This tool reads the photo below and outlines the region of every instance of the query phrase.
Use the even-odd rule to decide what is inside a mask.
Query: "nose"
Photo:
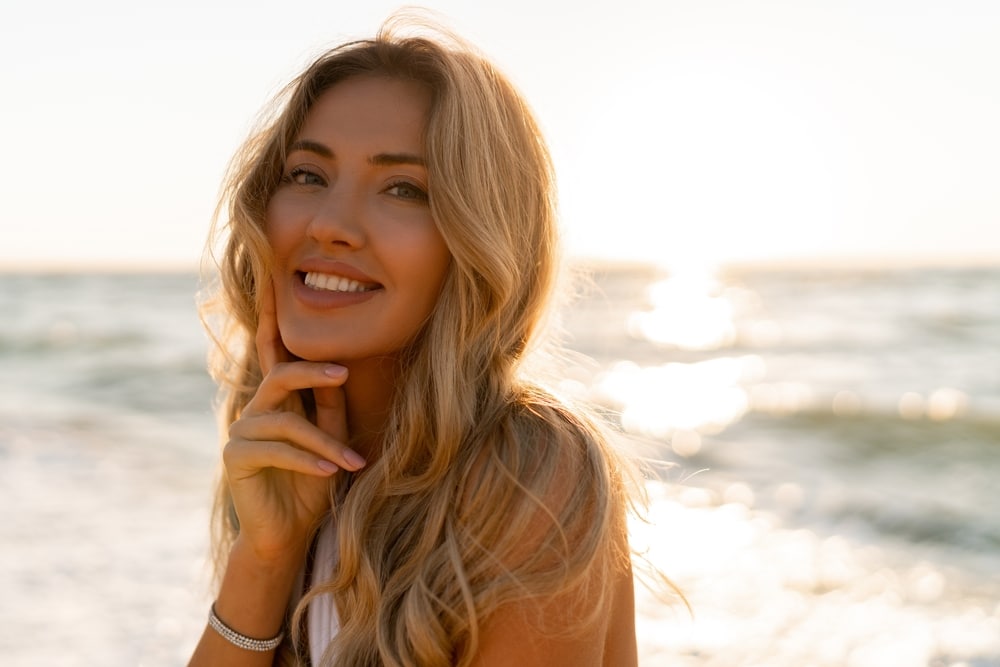
[[[353,187],[348,179],[340,179],[326,188],[325,195],[318,204],[306,230],[308,235],[323,246],[341,246],[355,248],[365,244],[365,231],[363,219],[363,203],[360,188]]]

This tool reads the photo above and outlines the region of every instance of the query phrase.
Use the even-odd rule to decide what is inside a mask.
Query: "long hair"
[[[352,76],[377,75],[418,82],[432,93],[425,141],[431,212],[453,258],[439,300],[415,342],[407,347],[380,455],[361,475],[336,477],[332,512],[338,534],[339,559],[332,580],[313,588],[294,611],[293,628],[311,599],[324,592],[333,594],[341,626],[322,664],[361,666],[463,665],[476,653],[482,622],[506,603],[557,596],[599,602],[609,595],[610,576],[592,577],[628,567],[624,517],[626,495],[617,457],[593,422],[528,379],[521,363],[536,346],[556,280],[558,265],[554,180],[549,154],[530,109],[507,79],[470,47],[448,34],[407,33],[390,20],[374,39],[349,43],[323,54],[285,89],[271,115],[235,156],[224,189],[216,224],[229,237],[220,261],[218,300],[227,314],[227,329],[218,335],[214,369],[225,396],[222,419],[235,421],[262,379],[253,341],[259,310],[259,287],[270,279],[270,251],[264,232],[267,205],[280,180],[285,154],[312,105],[325,90]],[[214,546],[220,572],[238,528],[224,477],[217,495]],[[573,632],[575,628],[549,628],[554,632]]]

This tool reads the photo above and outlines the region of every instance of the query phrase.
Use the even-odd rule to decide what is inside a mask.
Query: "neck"
[[[348,431],[350,435],[350,446],[372,463],[381,453],[382,443],[399,373],[397,360],[390,358],[378,358],[355,363],[347,364],[349,375],[344,387]]]

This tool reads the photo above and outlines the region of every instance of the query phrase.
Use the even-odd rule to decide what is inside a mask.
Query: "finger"
[[[266,285],[260,287],[260,308],[255,343],[262,374],[267,375],[276,364],[288,360],[288,356],[281,337],[277,322],[273,282],[268,280]]]
[[[299,390],[320,387],[336,387],[341,385],[347,380],[347,369],[339,365],[319,362],[296,361],[277,364],[273,365],[260,384],[256,393],[244,410],[244,415],[279,410],[292,393]]]
[[[275,441],[286,442],[298,448],[306,450],[345,469],[356,470],[364,465],[364,459],[348,447],[340,440],[335,439],[302,416],[291,412],[278,412],[246,417],[233,423],[229,432],[231,440]]]
[[[338,466],[333,462],[306,450],[296,448],[287,443],[279,441],[266,441],[236,439],[229,441],[223,450],[223,459],[227,475],[232,483],[256,476],[261,470],[269,468],[285,470],[320,477],[329,476],[337,472]]]
[[[316,407],[316,425],[325,433],[342,442],[347,442],[349,438],[346,417],[346,400],[343,386],[325,386],[323,387],[315,387],[313,391]]]

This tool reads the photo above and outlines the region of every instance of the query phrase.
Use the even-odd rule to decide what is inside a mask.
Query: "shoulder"
[[[584,410],[578,409],[539,389],[527,388],[517,394],[490,418],[484,420],[455,473],[457,491],[455,511],[457,534],[471,589],[485,592],[476,608],[478,636],[471,644],[475,665],[572,665],[631,664],[604,662],[604,654],[627,655],[634,642],[631,571],[625,517],[628,500],[619,459],[598,422]]]
[[[492,535],[492,549],[502,572],[517,581],[516,595],[484,616],[474,664],[486,666],[527,665],[635,665],[634,611],[632,581],[625,516],[628,501],[617,456],[599,425],[584,411],[577,410],[544,393],[531,392],[513,404],[500,430],[504,434],[487,449],[491,467],[503,470],[510,484],[510,494],[494,510],[500,531]]]
[[[532,388],[522,393],[512,409],[511,420],[513,435],[516,442],[506,444],[512,448],[526,450],[530,464],[540,471],[551,470],[552,476],[541,475],[540,480],[546,491],[545,497],[553,506],[563,508],[568,504],[578,511],[582,502],[590,512],[601,512],[618,507],[626,502],[627,495],[624,483],[627,464],[620,451],[613,447],[606,428],[587,408],[567,403],[537,388]]]
[[[551,459],[563,468],[576,468],[582,474],[602,474],[605,467],[610,475],[618,466],[618,455],[610,446],[606,430],[588,410],[582,406],[572,405],[535,386],[521,389],[509,406],[506,420],[512,441],[505,442],[507,446],[524,448],[528,450],[530,457],[541,463]]]
[[[575,523],[605,518],[593,516],[625,501],[620,457],[610,445],[603,429],[585,410],[571,406],[538,388],[530,387],[521,390],[492,418],[483,424],[466,457],[467,470],[463,471],[459,502],[471,511],[481,502],[521,505],[534,508],[536,523],[556,522],[555,528],[568,528]]]
[[[582,600],[566,593],[539,600],[525,600],[506,604],[485,618],[481,626],[475,651],[466,663],[475,667],[637,667],[638,661],[635,628],[634,593],[631,570],[608,573],[610,595],[600,596],[592,593]]]

